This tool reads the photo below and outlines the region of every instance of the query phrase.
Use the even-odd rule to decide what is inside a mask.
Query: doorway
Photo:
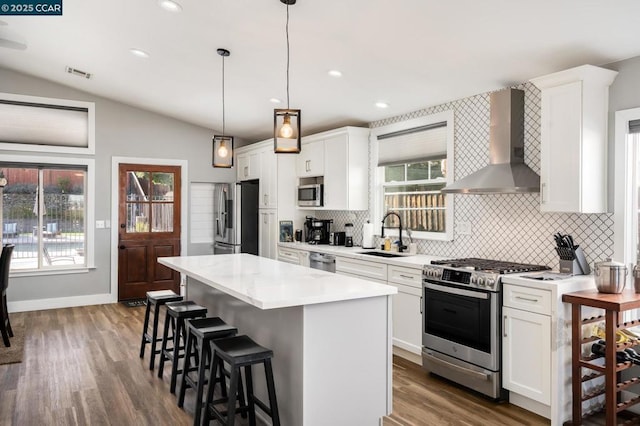
[[[118,189],[117,254],[118,301],[144,298],[147,291],[169,289],[180,294],[180,273],[157,263],[157,258],[167,256],[179,256],[181,251],[181,235],[182,175],[180,166],[166,165],[119,163],[118,168]]]

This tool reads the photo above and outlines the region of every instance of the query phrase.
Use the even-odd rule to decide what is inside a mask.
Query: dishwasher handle
[[[335,257],[336,256],[317,252],[311,252],[309,256],[310,261],[314,262],[327,263],[335,263]]]

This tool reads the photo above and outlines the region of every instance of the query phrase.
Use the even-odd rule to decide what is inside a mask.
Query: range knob
[[[470,281],[470,282],[472,285],[476,285],[477,283],[477,277],[475,276],[471,276]]]
[[[486,286],[485,285],[485,278],[483,277],[479,277],[477,281],[478,281],[478,285],[482,287]]]
[[[493,288],[495,285],[495,279],[491,278],[487,279],[487,284],[486,282],[487,287],[489,287]]]

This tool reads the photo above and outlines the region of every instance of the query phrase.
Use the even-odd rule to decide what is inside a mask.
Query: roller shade
[[[0,142],[33,145],[42,145],[81,148],[89,147],[89,117],[88,108],[54,105],[6,100],[0,100]]]
[[[629,133],[632,134],[640,133],[640,120],[633,120],[629,121]]]
[[[437,159],[446,157],[447,151],[447,130],[446,122],[442,122],[386,134],[378,136],[378,166],[384,166]]]

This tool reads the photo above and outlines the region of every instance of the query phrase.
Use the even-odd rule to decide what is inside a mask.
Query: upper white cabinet
[[[277,208],[277,189],[278,185],[277,166],[277,157],[273,150],[273,146],[270,142],[267,147],[263,148],[259,151],[261,169],[259,186],[260,198],[260,208]]]
[[[237,154],[236,158],[237,164],[237,179],[240,181],[259,179],[259,208],[277,208],[277,157],[273,150],[273,143],[271,139],[265,141],[236,149]]]
[[[323,176],[325,168],[325,157],[324,140],[315,140],[303,144],[301,151],[298,155],[296,166],[297,176],[300,177],[314,177]]]
[[[368,210],[368,148],[369,128],[345,127],[303,138],[302,151],[297,162],[297,178],[316,178],[318,183],[324,184],[324,204],[322,208],[315,208],[315,210]]]
[[[608,93],[610,85],[616,77],[617,72],[589,65],[578,67],[530,80],[541,90],[541,187],[540,195],[541,211],[548,212],[600,213],[607,212],[607,135]]]
[[[237,168],[237,180],[242,181],[251,180],[260,178],[260,157],[259,152],[255,150],[241,151],[238,149],[236,158]]]

